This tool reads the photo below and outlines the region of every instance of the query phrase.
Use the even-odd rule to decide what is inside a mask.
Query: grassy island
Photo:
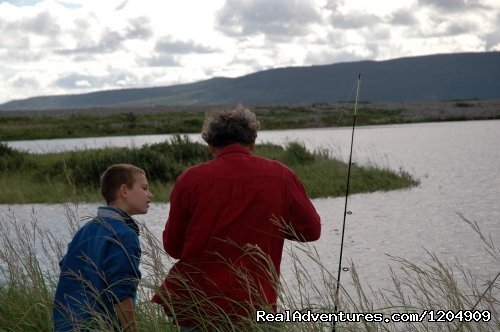
[[[207,147],[200,143],[191,142],[188,137],[179,135],[166,142],[148,145],[136,149],[126,148],[117,148],[39,155],[35,155],[17,151],[8,147],[4,144],[0,144],[0,185],[4,188],[0,193],[0,204],[13,203],[59,203],[71,201],[97,202],[102,200],[98,190],[99,175],[112,163],[132,163],[145,169],[156,201],[166,201],[177,176],[188,167],[211,159],[212,157]],[[347,172],[347,164],[331,157],[327,151],[309,151],[302,145],[296,142],[291,142],[286,147],[270,144],[263,144],[256,147],[255,153],[281,162],[289,166],[300,176],[311,198],[344,195]],[[417,185],[418,181],[402,170],[397,172],[372,166],[353,166],[351,176],[351,193],[367,192],[405,188]]]

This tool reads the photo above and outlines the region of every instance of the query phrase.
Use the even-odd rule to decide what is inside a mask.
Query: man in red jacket
[[[320,237],[321,228],[320,219],[303,186],[294,172],[279,162],[253,155],[259,124],[253,112],[240,105],[231,111],[213,114],[205,120],[202,136],[215,156],[213,160],[190,168],[180,175],[170,196],[170,212],[163,234],[163,244],[167,253],[178,261],[171,269],[159,291],[153,296],[153,302],[163,305],[164,310],[179,326],[196,328],[200,330],[223,330],[245,325],[245,319],[255,319],[255,311],[261,309],[276,311],[277,291],[284,240],[313,241]]]

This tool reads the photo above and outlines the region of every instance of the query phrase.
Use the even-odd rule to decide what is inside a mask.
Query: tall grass
[[[392,279],[392,286],[387,289],[375,290],[361,286],[367,283],[360,279],[354,263],[350,262],[350,275],[342,284],[340,294],[335,294],[336,286],[335,273],[326,269],[319,254],[312,243],[297,243],[287,247],[287,254],[291,258],[293,273],[290,279],[282,279],[278,285],[279,293],[279,312],[290,311],[333,313],[335,306],[344,313],[356,313],[369,312],[384,313],[386,318],[392,313],[421,313],[425,310],[488,310],[491,314],[490,322],[429,322],[427,318],[422,322],[391,323],[371,322],[337,322],[336,331],[500,331],[500,280],[480,280],[460,264],[459,258],[444,261],[430,251],[424,263],[415,263],[401,257],[393,257],[393,264],[389,272]],[[12,216],[0,219],[0,328],[6,331],[51,331],[51,320],[52,300],[58,273],[58,263],[67,245],[49,231],[40,228],[34,215],[31,221],[18,220]],[[160,307],[148,301],[163,280],[173,261],[165,255],[157,234],[152,234],[145,225],[141,225],[141,238],[143,250],[142,267],[144,277],[140,284],[137,308],[138,325],[141,331],[178,331],[175,321],[167,319]],[[197,318],[211,331],[222,330],[222,326],[236,330],[260,331],[266,328],[273,331],[320,331],[331,330],[333,323],[310,322],[256,323],[253,316],[243,322],[245,326],[233,325],[230,320],[214,322],[201,315]],[[496,245],[498,240],[482,232],[478,224],[458,215],[462,220],[471,226],[471,231],[495,261],[500,262],[500,250]],[[80,223],[72,209],[68,207],[66,218],[69,224],[70,232],[74,232]]]
[[[7,219],[2,218],[0,226],[0,325],[4,331],[49,331],[51,327],[51,320],[52,300],[55,280],[50,272],[57,270],[57,260],[53,259],[60,256],[64,247],[62,241],[49,231],[40,229],[35,216],[27,223],[17,221],[13,215]]]

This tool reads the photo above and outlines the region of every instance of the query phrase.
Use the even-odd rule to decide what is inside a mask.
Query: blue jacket
[[[67,253],[59,263],[61,272],[55,295],[53,313],[54,331],[68,331],[92,329],[92,325],[98,317],[116,326],[117,322],[113,304],[130,297],[135,301],[138,283],[141,277],[139,266],[141,252],[139,240],[139,230],[135,221],[125,212],[119,209],[110,207],[98,207],[97,217],[87,223],[77,232],[68,246]]]

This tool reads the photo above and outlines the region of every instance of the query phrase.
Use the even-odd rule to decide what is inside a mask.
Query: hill
[[[383,61],[363,61],[304,67],[291,67],[266,70],[235,78],[215,78],[194,83],[162,87],[113,90],[74,95],[45,96],[13,101],[0,105],[0,110],[31,110],[106,107],[123,107],[181,105],[220,105],[240,102],[244,104],[297,104],[330,103],[351,98],[350,93],[359,72],[363,75],[361,99],[374,102],[421,101],[433,101],[459,99],[500,99],[500,52],[488,52],[486,53],[456,53],[403,58]]]

